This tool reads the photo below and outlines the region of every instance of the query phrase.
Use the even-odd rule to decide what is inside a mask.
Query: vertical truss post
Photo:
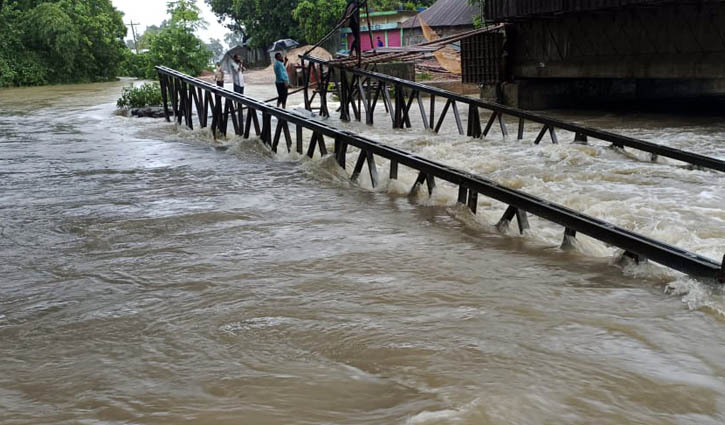
[[[170,115],[168,106],[168,98],[167,89],[168,83],[166,75],[159,73],[159,78],[162,95],[163,107],[164,111],[164,115],[167,122],[170,122]]]
[[[460,135],[464,135],[464,132],[461,119],[457,105],[456,101],[452,100],[451,102],[455,120],[457,125],[458,130]]]
[[[518,127],[518,133],[517,138],[518,140],[522,140],[524,136],[524,118],[519,118]]]
[[[303,154],[303,129],[302,125],[298,124],[296,126],[296,152],[301,155]]]
[[[424,125],[424,127],[427,131],[430,127],[430,125],[428,119],[421,96],[420,92],[417,92],[417,97],[416,95],[418,105],[421,115],[422,120]]]

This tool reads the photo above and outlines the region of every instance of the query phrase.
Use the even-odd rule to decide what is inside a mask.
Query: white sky
[[[119,10],[124,13],[124,21],[127,25],[132,19],[134,23],[140,23],[140,26],[136,26],[136,30],[138,34],[143,33],[146,27],[152,25],[159,25],[163,20],[168,18],[166,11],[167,7],[167,0],[112,0],[113,5]],[[208,5],[202,0],[196,0],[197,4],[202,12],[202,17],[207,21],[208,25],[207,29],[198,31],[197,35],[204,41],[208,42],[210,38],[217,38],[224,44],[224,35],[230,31],[217,22],[217,17],[211,11]],[[130,27],[128,27],[127,39],[133,39]]]

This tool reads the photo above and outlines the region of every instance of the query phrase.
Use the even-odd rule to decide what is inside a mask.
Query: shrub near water
[[[140,108],[150,106],[157,106],[162,104],[162,96],[160,86],[158,83],[146,83],[138,87],[131,86],[123,88],[122,95],[117,102],[117,108]]]

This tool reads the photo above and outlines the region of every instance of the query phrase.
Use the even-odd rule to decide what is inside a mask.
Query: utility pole
[[[131,28],[134,42],[134,46],[136,53],[137,55],[138,53],[138,49],[136,33],[135,28],[136,25],[140,25],[140,23],[135,23],[132,21],[128,24],[125,25],[132,27]]]

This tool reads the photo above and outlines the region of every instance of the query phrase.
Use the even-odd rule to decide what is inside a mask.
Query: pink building
[[[402,22],[416,15],[418,11],[381,11],[381,12],[370,12],[370,21],[373,38],[373,45],[371,46],[370,38],[368,30],[368,21],[366,13],[361,14],[361,47],[363,51],[368,51],[380,47],[401,47],[403,38]],[[344,50],[349,50],[352,44],[354,38],[351,32],[350,28],[343,28],[342,32],[344,36],[345,45],[341,46]]]

